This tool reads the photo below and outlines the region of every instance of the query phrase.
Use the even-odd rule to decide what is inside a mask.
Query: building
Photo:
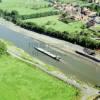
[[[98,0],[88,0],[89,3],[99,3],[100,1]]]

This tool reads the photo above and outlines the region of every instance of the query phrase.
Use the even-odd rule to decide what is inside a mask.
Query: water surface
[[[99,79],[100,73],[100,66],[98,66],[95,64],[91,62],[81,58],[82,57],[78,57],[72,54],[67,53],[65,54],[59,53],[61,52],[56,51],[49,46],[48,46],[44,43],[36,40],[24,35],[17,32],[11,30],[4,26],[0,25],[0,38],[5,39],[5,40],[13,42],[17,47],[21,48],[34,57],[35,57],[46,63],[54,66],[58,68],[67,75],[70,75],[82,81],[84,81],[88,83],[89,82],[93,84],[97,84],[100,85],[100,77]],[[63,63],[55,60],[51,58],[46,55],[35,50],[34,47],[40,47],[45,49],[51,52],[60,56],[61,56],[61,57],[64,61]]]

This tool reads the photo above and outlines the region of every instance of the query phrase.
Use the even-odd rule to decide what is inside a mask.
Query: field
[[[35,67],[31,65],[25,63],[14,58],[10,56],[5,55],[0,57],[0,100],[77,100],[76,96],[75,95],[77,94],[78,90],[77,90],[71,86],[66,84],[63,82],[57,79],[52,77],[41,71]]]
[[[18,8],[16,7],[20,7],[19,10],[21,7],[26,8],[40,8],[48,6],[48,2],[47,2],[44,0],[2,0],[2,4],[1,2],[0,6],[6,9],[8,8],[12,8],[13,9],[14,7]],[[41,3],[40,4],[40,2],[41,2]]]
[[[33,14],[42,13],[50,11],[51,11],[55,10],[51,7],[38,9],[37,10],[35,9],[25,8],[21,7],[23,8],[18,7],[20,8],[17,7],[13,7],[15,8],[8,8],[7,11],[10,12],[13,10],[14,10],[18,11],[19,15],[28,15]],[[4,9],[6,9],[5,7]]]
[[[38,18],[30,19],[24,21],[27,22],[32,22],[38,24],[36,25],[45,26],[47,28],[51,28],[56,30],[57,31],[64,32],[65,31],[70,33],[79,32],[81,31],[81,26],[84,25],[80,22],[79,21],[70,23],[69,24],[65,24],[64,22],[59,21],[58,17],[59,19],[59,16],[57,15],[55,16],[50,16]]]
[[[46,12],[48,11],[55,10],[51,7],[48,7],[49,3],[44,0],[25,0],[27,1],[23,0],[2,0],[2,3],[0,3],[0,9],[2,9],[6,11],[11,12],[13,10],[19,11],[17,12],[21,15],[35,14],[34,13]]]

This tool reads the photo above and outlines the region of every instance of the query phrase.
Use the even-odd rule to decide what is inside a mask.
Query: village
[[[63,4],[60,2],[58,2],[54,1],[53,3],[53,7],[57,9],[61,12],[67,15],[66,17],[68,17],[77,21],[77,20],[80,21],[84,22],[87,26],[87,27],[96,26],[100,25],[100,17],[97,13],[96,11],[93,11],[86,7],[80,7],[79,5],[69,4]],[[100,5],[100,1],[98,0],[88,0],[88,2],[96,3],[96,4]]]

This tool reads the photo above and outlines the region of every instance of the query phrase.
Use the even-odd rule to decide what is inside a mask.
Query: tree
[[[0,42],[0,55],[2,55],[6,53],[7,51],[6,45],[1,41]]]

